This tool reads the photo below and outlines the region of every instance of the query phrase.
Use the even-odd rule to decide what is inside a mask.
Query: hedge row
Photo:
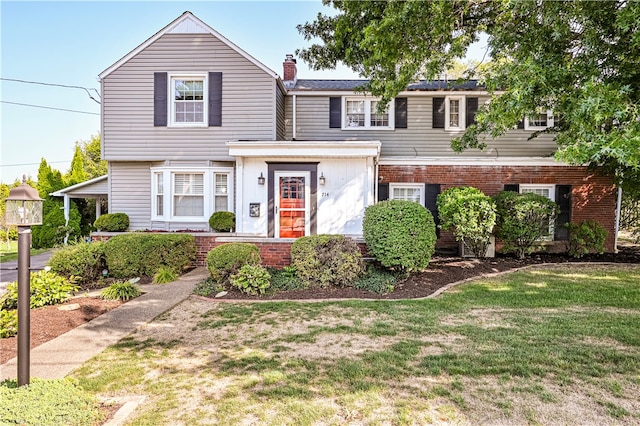
[[[56,250],[49,261],[49,265],[54,272],[67,277],[74,276],[80,277],[80,282],[86,283],[98,279],[102,274],[103,269],[107,269],[110,276],[116,278],[130,278],[143,275],[152,276],[162,267],[170,268],[180,274],[194,265],[196,253],[195,236],[187,234],[139,234],[133,233],[114,236],[105,242],[84,243]]]

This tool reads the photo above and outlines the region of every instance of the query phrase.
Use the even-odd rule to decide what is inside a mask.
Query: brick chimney
[[[284,82],[293,82],[294,85],[297,77],[296,59],[294,59],[292,54],[287,54],[285,59],[283,63],[283,69],[284,73],[283,78]]]

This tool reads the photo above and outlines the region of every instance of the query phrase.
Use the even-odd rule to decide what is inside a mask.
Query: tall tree
[[[92,179],[107,174],[108,168],[107,161],[101,159],[101,135],[92,135],[90,141],[85,141],[77,142],[76,145],[80,147],[82,153],[84,170],[87,179]]]
[[[573,164],[591,164],[616,173],[619,179],[632,183],[640,176],[640,2],[620,0],[603,2],[526,0],[522,1],[381,1],[369,2],[324,0],[338,11],[333,16],[318,14],[315,21],[297,26],[308,41],[319,37],[320,41],[297,53],[315,69],[333,68],[340,61],[370,80],[367,90],[388,101],[415,79],[435,79],[457,59],[464,57],[470,44],[483,32],[487,34],[492,63],[483,81],[492,96],[491,102],[479,110],[476,125],[470,126],[462,137],[453,141],[452,146],[459,151],[470,148],[484,148],[486,138],[494,138],[513,128],[522,117],[534,115],[539,109],[551,109],[559,119],[553,129],[558,147],[557,158]]]
[[[83,154],[81,149],[79,145],[77,144],[75,149],[74,156],[72,160],[70,169],[65,178],[68,185],[74,185],[83,182],[87,180],[86,174],[84,168]]]

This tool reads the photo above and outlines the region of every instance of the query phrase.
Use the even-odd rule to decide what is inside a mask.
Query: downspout
[[[292,98],[292,122],[293,120],[292,129],[292,140],[296,140],[297,117],[296,111],[297,109],[297,95],[294,94]]]
[[[618,247],[617,249],[618,241],[619,226],[620,224],[621,210],[622,192],[622,188],[618,187],[617,201],[615,221],[614,245],[614,252],[618,254]]]

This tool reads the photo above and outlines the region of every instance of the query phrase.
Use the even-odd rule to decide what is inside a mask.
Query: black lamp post
[[[6,221],[8,225],[18,225],[18,347],[17,356],[18,360],[17,369],[18,386],[29,384],[30,378],[29,370],[30,366],[30,262],[31,226],[42,224],[43,215],[42,208],[43,201],[39,196],[37,190],[28,185],[24,176],[23,183],[19,186],[11,190],[9,196],[6,200]]]

